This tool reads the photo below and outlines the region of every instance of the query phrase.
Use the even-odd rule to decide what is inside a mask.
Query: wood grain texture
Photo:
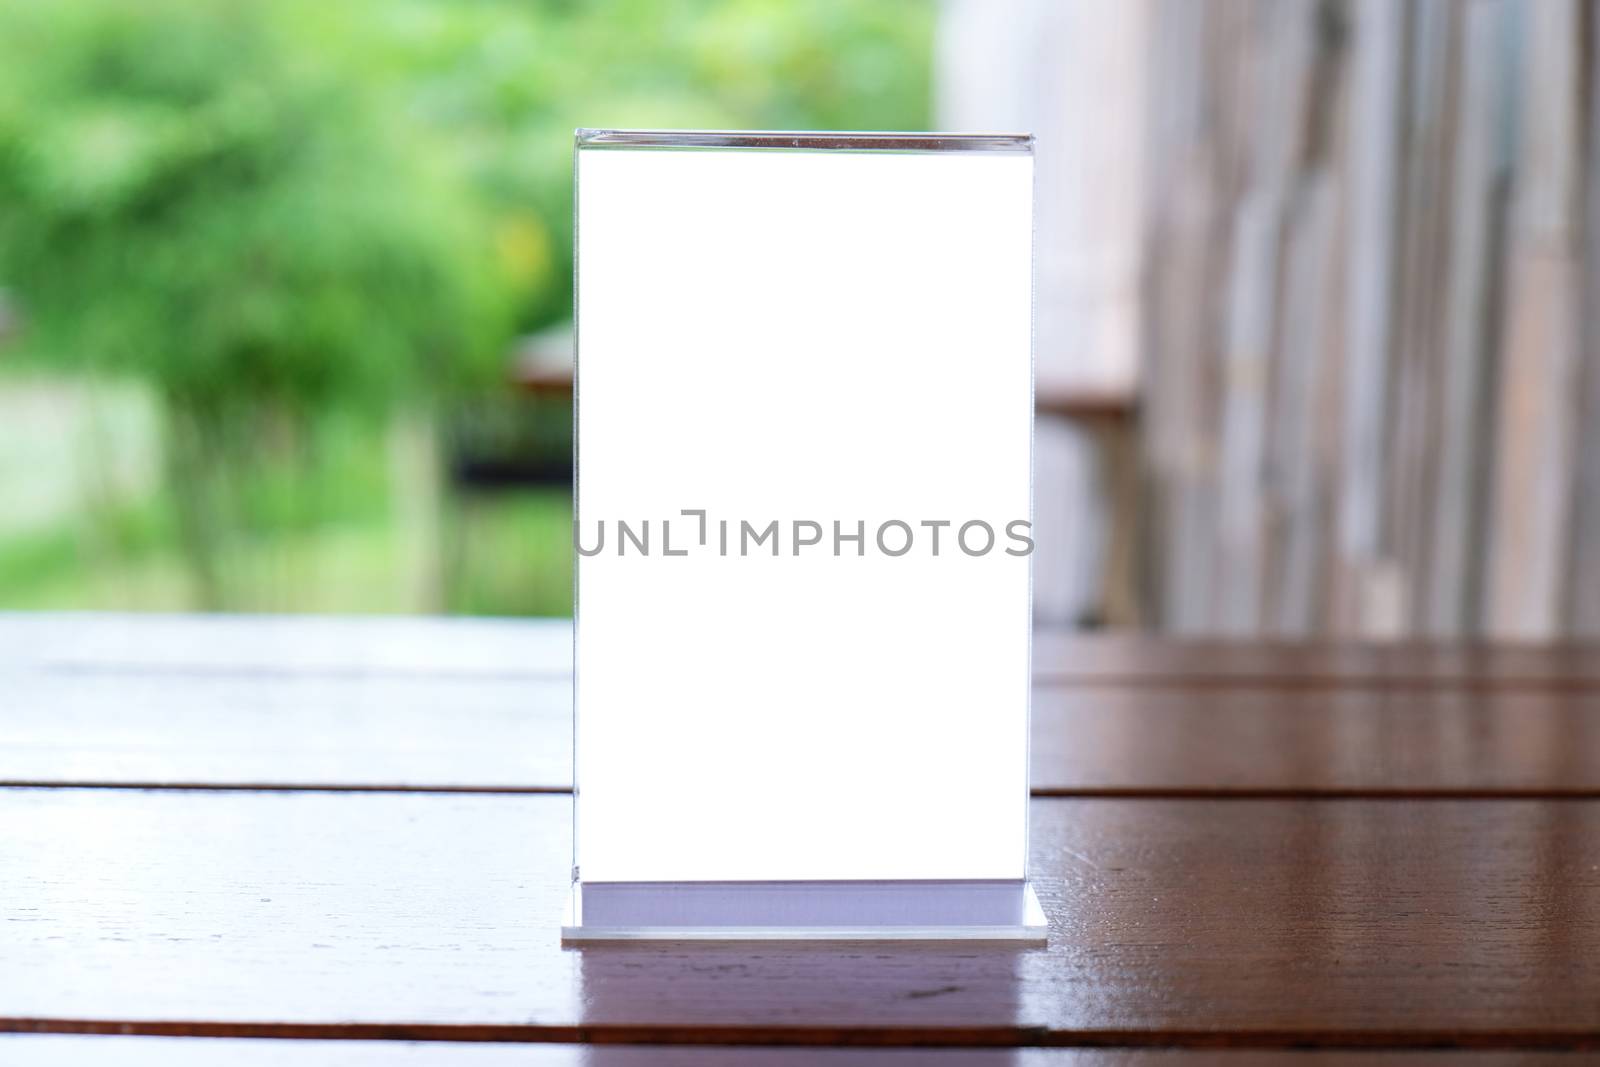
[[[103,1067],[185,1067],[223,1063],[244,1067],[290,1062],[318,1067],[669,1067],[953,1067],[1268,1067],[1286,1063],[1292,1067],[1452,1067],[1563,1067],[1573,1060],[1564,1053],[1462,1051],[1408,1052],[1307,1050],[1065,1049],[974,1050],[956,1049],[826,1049],[810,1048],[530,1045],[450,1042],[344,1041],[284,1041],[263,1039],[190,1039],[116,1036],[0,1035],[0,1061],[11,1067],[77,1067],[88,1062]]]
[[[456,624],[437,620],[307,620],[307,637],[280,620],[229,618],[213,637],[204,618],[146,620],[95,616],[78,643],[64,643],[65,617],[0,620],[11,641],[0,646],[0,783],[205,787],[563,791],[571,787],[570,679],[561,674],[519,673],[521,663],[556,664],[571,635],[565,623]],[[1041,793],[1596,794],[1600,782],[1600,654],[1594,646],[1284,645],[1168,641],[1041,632],[1037,638],[1032,782]],[[273,646],[287,649],[282,665],[266,655]]]
[[[1094,636],[1058,631],[1041,631],[1034,634],[1034,680],[1051,684],[1107,684],[1204,686],[1246,683],[1290,687],[1497,687],[1600,688],[1600,642],[1574,642],[1538,644],[1411,641],[1380,643],[1344,642],[1241,641],[1202,639],[1169,639],[1135,634]]]
[[[570,685],[565,680],[444,677],[190,677],[66,673],[24,677],[7,690],[13,702],[0,717],[0,783],[130,785],[167,787],[563,791],[571,787]],[[1293,687],[1242,684],[1194,687],[1083,683],[1037,686],[1033,702],[1032,783],[1038,794],[1151,794],[1600,795],[1600,690],[1547,688]]]
[[[1600,1044],[1600,805],[1571,801],[1431,802],[1355,801],[1035,800],[1033,865],[1051,925],[1049,949],[834,946],[650,946],[561,950],[556,931],[568,863],[569,801],[562,797],[219,793],[209,794],[61,790],[7,791],[0,829],[0,869],[6,872],[0,928],[0,1029],[105,1028],[235,1036],[446,1038],[610,1043],[1051,1045],[1440,1046],[1527,1048]]]
[[[1036,795],[1091,795],[1494,796],[1600,796],[1600,692],[1539,689],[1355,688],[1048,686],[1034,690],[1030,780]]]

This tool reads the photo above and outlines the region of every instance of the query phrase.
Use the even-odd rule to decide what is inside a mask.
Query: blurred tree
[[[23,311],[23,353],[43,361],[137,375],[157,388],[169,422],[168,451],[181,529],[205,606],[222,601],[215,553],[228,508],[218,495],[255,450],[299,442],[305,415],[331,406],[373,409],[463,380],[498,357],[504,338],[501,279],[480,251],[488,240],[460,184],[431,166],[436,156],[406,138],[355,81],[295,42],[266,4],[104,0],[61,4],[20,0],[6,7],[0,29],[0,269]]]
[[[519,329],[536,331],[571,315],[572,133],[576,127],[922,130],[929,126],[935,0],[809,0],[801,5],[784,0],[513,0],[386,0],[322,5],[296,23],[326,49],[338,49],[368,85],[384,85],[394,111],[440,136],[451,161],[470,177],[494,215],[499,265],[516,286]]]
[[[470,399],[499,382],[511,336],[564,321],[571,309],[571,133],[576,126],[919,128],[927,124],[933,0],[811,0],[340,0],[8,0],[0,6],[0,289],[10,290],[25,328],[13,347],[40,364],[138,377],[156,389],[166,416],[169,475],[187,559],[204,607],[227,602],[218,552],[244,522],[230,490],[263,454],[303,452],[325,412],[386,412],[398,404]]]

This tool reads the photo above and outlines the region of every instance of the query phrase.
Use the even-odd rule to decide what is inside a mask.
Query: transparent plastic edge
[[[1029,133],[804,131],[658,130],[578,128],[574,133],[576,149],[748,149],[825,151],[944,152],[991,152],[1032,154],[1035,138]]]

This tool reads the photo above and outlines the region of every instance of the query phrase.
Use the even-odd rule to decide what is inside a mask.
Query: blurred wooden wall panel
[[[1586,126],[1597,123],[1595,15],[1582,0],[1199,0],[1158,0],[1152,18],[1145,378],[1146,604],[1153,622],[1182,632],[1537,637],[1600,632],[1600,317],[1600,290],[1584,269],[1600,248],[1595,194],[1585,192]]]
[[[1137,601],[1142,619],[1174,633],[1542,638],[1600,633],[1600,280],[1600,84],[1600,14],[1588,0],[1147,0],[1126,6],[1086,0],[945,0],[941,42],[945,119],[957,125],[1029,125],[1041,134],[1039,317],[1042,384],[1065,369],[1137,368],[1139,397]],[[1082,524],[1102,522],[1107,500],[1131,498],[1124,486],[1083,505]],[[1090,274],[1116,284],[1078,286]]]

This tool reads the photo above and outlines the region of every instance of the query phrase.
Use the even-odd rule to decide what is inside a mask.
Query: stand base
[[[564,943],[635,941],[985,941],[1041,945],[1046,942],[1047,920],[1030,884],[1018,881],[739,882],[658,883],[574,883],[561,933]]]

